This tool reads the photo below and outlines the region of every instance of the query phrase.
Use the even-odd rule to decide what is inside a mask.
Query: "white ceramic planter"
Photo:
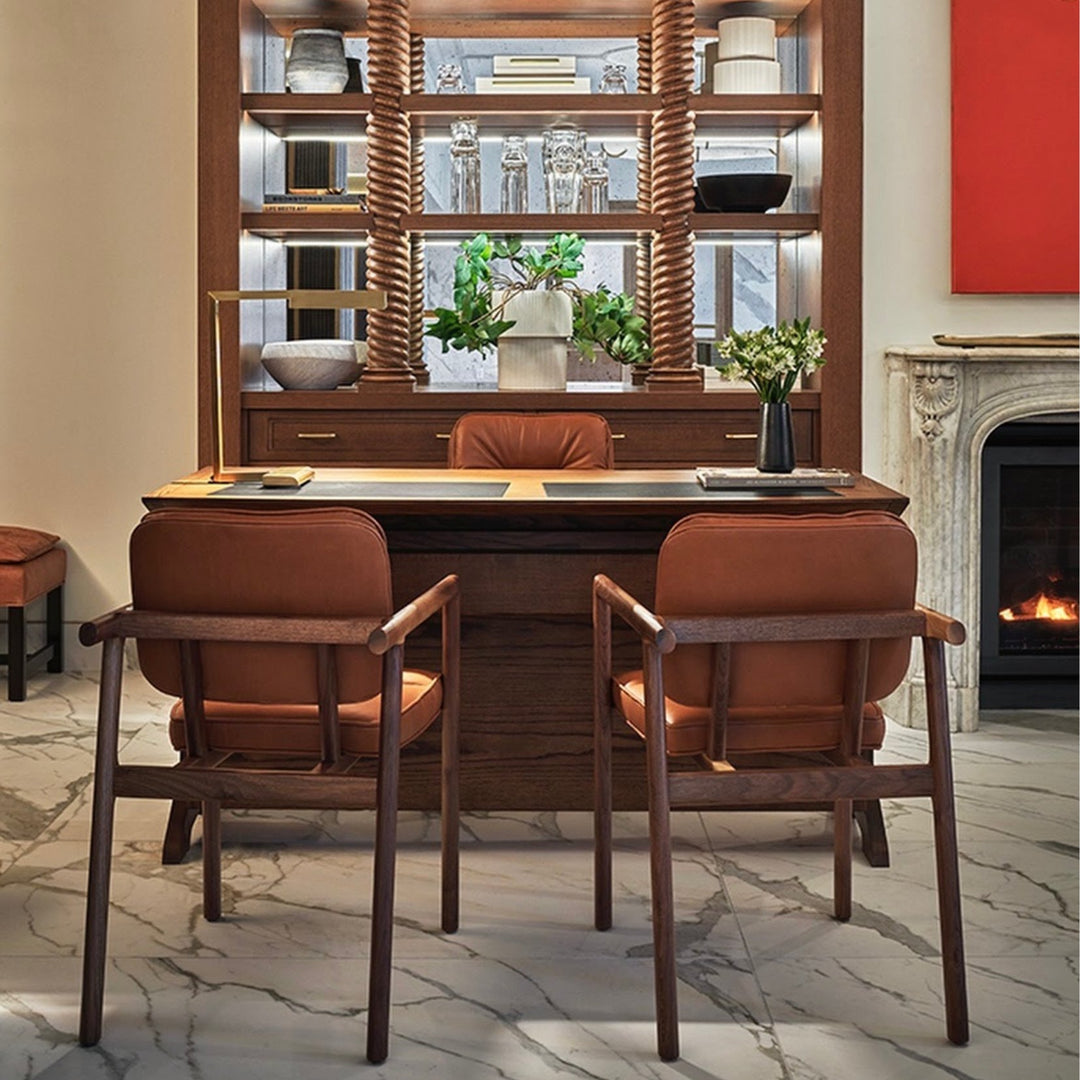
[[[562,292],[544,291],[531,291],[516,295],[507,304],[505,318],[516,320],[516,325],[500,337],[498,345],[498,388],[508,390],[561,390],[567,387],[567,342],[572,330],[572,304],[569,296]],[[497,293],[494,301],[501,301]]]

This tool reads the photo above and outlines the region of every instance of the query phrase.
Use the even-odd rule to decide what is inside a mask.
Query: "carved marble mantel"
[[[921,602],[960,619],[969,631],[966,645],[947,649],[950,712],[954,728],[967,732],[978,727],[981,456],[986,437],[1002,423],[1041,414],[1080,410],[1080,353],[1075,349],[946,348],[932,347],[894,347],[885,351],[887,374],[884,481],[909,496],[910,504],[905,516],[919,541],[919,595]],[[906,726],[926,727],[921,654],[917,649],[908,679],[886,704],[887,714]]]

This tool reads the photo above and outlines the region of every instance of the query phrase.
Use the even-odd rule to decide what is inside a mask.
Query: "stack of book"
[[[495,55],[493,59],[493,73],[491,77],[480,76],[476,77],[476,93],[588,93],[592,90],[590,78],[576,75],[576,58],[571,56],[527,55]]]
[[[366,210],[366,202],[363,194],[353,193],[304,194],[296,193],[266,194],[263,201],[263,212],[270,212],[353,212]]]

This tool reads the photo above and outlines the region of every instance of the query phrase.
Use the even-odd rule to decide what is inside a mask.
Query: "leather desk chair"
[[[961,624],[915,605],[916,539],[904,523],[886,512],[858,512],[843,515],[755,516],[704,514],[684,518],[670,531],[658,554],[655,615],[601,574],[594,581],[596,767],[595,917],[597,929],[609,929],[612,920],[611,761],[612,716],[620,716],[646,740],[658,1050],[665,1061],[679,1056],[675,944],[669,808],[676,807],[740,809],[817,801],[834,807],[834,902],[836,919],[847,920],[851,913],[852,800],[929,795],[933,804],[948,1039],[961,1045],[969,1039],[943,645],[965,639]],[[928,764],[873,765],[862,752],[882,741],[885,720],[876,702],[896,689],[908,668],[911,637],[921,637],[925,664],[930,753]],[[644,670],[611,675],[611,612],[635,629],[643,641]]]
[[[81,627],[83,644],[104,643],[97,740],[80,1043],[95,1045],[101,1032],[114,799],[122,796],[200,801],[203,815],[203,915],[210,922],[220,917],[220,811],[222,803],[256,808],[376,808],[367,1057],[374,1063],[386,1059],[388,1043],[399,750],[442,716],[442,929],[452,933],[458,926],[458,782],[459,604],[456,578],[452,574],[393,615],[389,558],[383,531],[370,516],[354,508],[323,508],[292,511],[162,510],[147,514],[131,536],[130,551],[133,605]],[[182,758],[175,766],[120,765],[117,749],[124,641],[136,638],[143,674],[158,690],[181,696],[169,729]],[[403,643],[411,630],[439,611],[442,617],[443,651],[441,673],[404,670]],[[377,755],[377,779],[353,771]]]
[[[451,431],[448,453],[448,468],[537,469],[612,469],[614,465],[613,439],[608,424],[602,416],[588,413],[473,413],[460,416]]]

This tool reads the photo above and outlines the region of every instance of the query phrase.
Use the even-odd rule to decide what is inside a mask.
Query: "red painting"
[[[952,292],[957,293],[1070,293],[1080,291],[1080,106],[1080,4],[1075,0],[952,0]]]

